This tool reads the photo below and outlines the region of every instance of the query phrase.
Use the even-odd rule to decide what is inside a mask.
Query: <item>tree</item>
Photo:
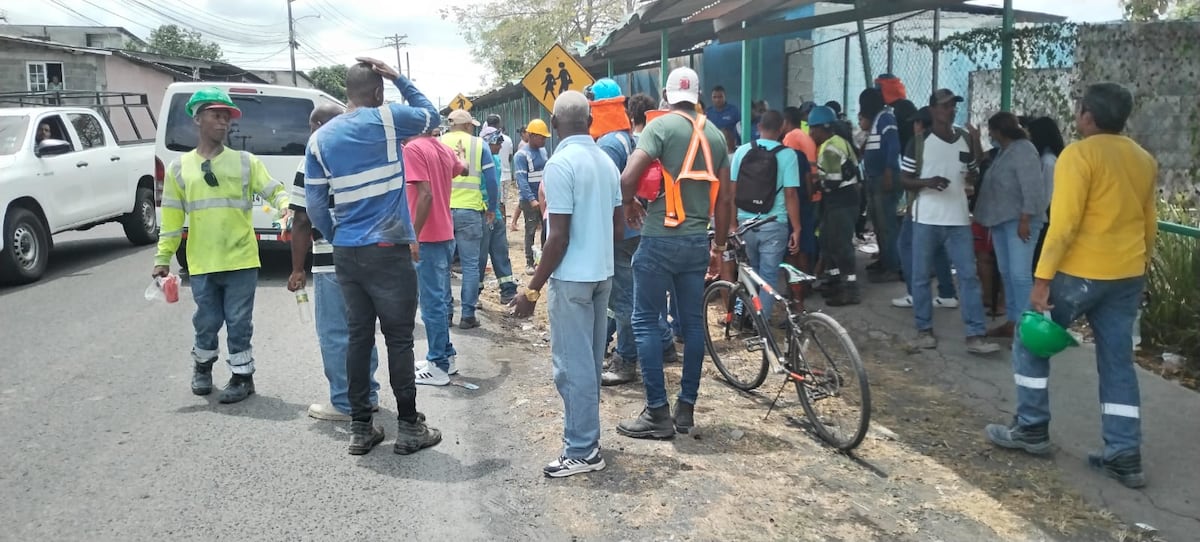
[[[205,41],[201,33],[197,31],[183,29],[175,25],[163,25],[151,32],[145,48],[140,48],[130,41],[125,48],[170,56],[181,56],[219,62],[224,61],[223,52],[219,44],[209,41]]]
[[[567,45],[577,42],[590,43],[616,27],[625,20],[626,15],[638,4],[639,0],[482,0],[469,5],[440,9],[442,17],[457,22],[461,35],[471,47],[473,55],[492,69],[498,83],[513,81],[523,77],[554,43]]]
[[[330,65],[328,66],[322,66],[312,69],[307,73],[308,77],[312,80],[317,88],[344,102],[347,100],[345,84],[346,80],[347,68],[345,65]]]
[[[1120,0],[1127,19],[1140,22],[1167,19],[1179,19],[1200,18],[1200,0]]]

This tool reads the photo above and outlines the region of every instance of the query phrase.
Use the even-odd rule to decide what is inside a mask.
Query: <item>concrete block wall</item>
[[[1154,154],[1160,164],[1160,191],[1167,194],[1184,193],[1200,202],[1200,22],[1176,22],[1128,23],[1080,27],[1078,38],[1072,93],[1079,96],[1087,84],[1108,81],[1124,84],[1134,95],[1134,110],[1126,132]]]
[[[102,90],[105,82],[104,66],[105,56],[85,53],[77,54],[36,46],[30,46],[7,42],[0,49],[0,92],[19,92],[28,91],[26,62],[57,62],[63,64],[64,84],[66,90]]]

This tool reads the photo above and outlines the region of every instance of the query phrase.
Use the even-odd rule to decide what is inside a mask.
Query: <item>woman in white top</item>
[[[1065,147],[1062,134],[1055,120],[1049,117],[1040,117],[1029,122],[1027,128],[1030,140],[1037,150],[1041,160],[1043,174],[1050,191],[1051,198],[1053,197],[1054,175],[1057,158]],[[1036,269],[1047,229],[1049,225],[1048,211],[1046,226],[1042,229],[1035,252],[1032,266]]]

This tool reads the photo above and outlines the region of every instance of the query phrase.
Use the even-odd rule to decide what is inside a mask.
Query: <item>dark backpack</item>
[[[742,159],[738,171],[735,194],[735,204],[739,209],[751,213],[760,214],[768,212],[774,207],[776,195],[779,191],[777,179],[778,167],[777,154],[787,146],[779,145],[769,151],[763,146],[754,144]]]

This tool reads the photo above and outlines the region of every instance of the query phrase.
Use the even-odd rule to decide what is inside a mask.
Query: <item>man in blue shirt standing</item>
[[[413,343],[417,301],[417,279],[409,246],[417,241],[406,198],[401,141],[430,131],[441,119],[435,107],[407,78],[382,61],[358,57],[358,63],[347,69],[346,86],[349,110],[325,124],[311,137],[306,152],[305,194],[312,226],[334,245],[334,265],[345,299],[349,333],[349,347],[346,360],[352,423],[349,454],[364,455],[385,438],[382,430],[373,424],[370,397],[370,362],[377,320],[387,343],[390,383],[397,401],[398,433],[394,449],[397,454],[409,454],[441,442],[441,432],[425,425],[425,416],[417,411]],[[384,102],[383,77],[393,82],[409,105]],[[329,204],[331,194],[335,203],[331,211]]]
[[[714,87],[711,93],[713,104],[705,110],[705,114],[709,120],[721,130],[725,137],[730,153],[741,143],[738,126],[741,121],[740,112],[737,107],[727,102],[725,88],[719,85]]]
[[[809,166],[803,153],[789,152],[785,150],[773,153],[776,164],[775,178],[769,180],[775,187],[774,203],[767,213],[755,213],[739,208],[737,215],[738,225],[767,216],[775,216],[776,220],[762,224],[747,231],[745,237],[746,248],[751,264],[762,278],[774,285],[779,274],[779,267],[787,253],[798,254],[801,234],[800,213],[800,170],[809,171]],[[782,145],[779,141],[782,135],[783,117],[778,111],[768,110],[762,115],[760,123],[761,139],[741,146],[735,152],[731,161],[731,181],[755,182],[760,180],[747,178],[756,173],[762,174],[763,169],[758,167],[747,167],[743,170],[743,164],[750,166],[745,160],[753,147],[758,146],[768,151],[773,151]],[[761,296],[763,314],[766,319],[771,317],[774,300],[772,296]]]
[[[899,157],[901,152],[897,120],[891,108],[885,105],[881,91],[876,88],[867,88],[859,96],[860,114],[872,120],[865,145],[863,164],[870,205],[869,213],[874,229],[880,256],[877,268],[868,266],[869,278],[872,282],[888,282],[900,280],[900,262],[897,243],[899,226],[896,212],[901,191],[899,172]]]
[[[544,284],[549,281],[551,287],[548,296],[554,381],[564,403],[564,452],[542,470],[547,477],[562,477],[604,469],[605,463],[600,454],[600,378],[606,332],[606,315],[614,267],[611,248],[615,235],[621,238],[624,213],[621,207],[620,173],[589,135],[590,107],[586,97],[577,91],[566,91],[556,99],[552,123],[561,138],[556,154],[546,165],[546,198],[550,227],[544,254],[525,292],[514,299],[514,315],[521,317],[531,316]]]
[[[525,145],[514,155],[514,173],[520,196],[520,210],[524,220],[524,243],[526,262],[526,275],[533,275],[535,262],[534,253],[534,243],[537,230],[541,228],[540,244],[544,245],[547,238],[545,226],[542,222],[542,210],[538,202],[538,194],[547,157],[547,152],[544,147],[550,135],[549,130],[544,121],[540,119],[533,119],[527,127],[525,132],[528,138]]]

